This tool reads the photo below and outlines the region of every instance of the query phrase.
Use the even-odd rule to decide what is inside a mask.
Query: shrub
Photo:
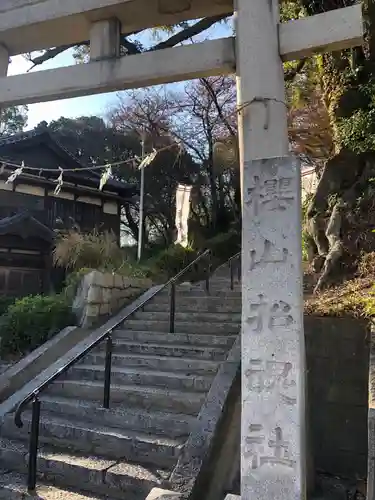
[[[4,314],[8,309],[9,306],[15,302],[15,298],[6,296],[2,295],[4,296],[0,296],[0,316]]]
[[[240,232],[233,230],[226,233],[220,233],[213,237],[207,240],[204,247],[211,250],[214,257],[219,263],[223,263],[231,257],[241,251],[241,236]]]
[[[304,230],[302,230],[302,260],[305,262],[309,261],[308,260],[308,235],[306,231]]]
[[[61,234],[57,239],[53,253],[53,256],[55,265],[71,270],[76,271],[83,268],[89,268],[107,271],[112,271],[121,266],[126,257],[125,252],[119,247],[116,236],[112,233],[107,232],[99,233],[96,229],[90,233],[82,233],[76,230],[71,230]]]
[[[168,278],[175,276],[177,274],[194,260],[198,255],[198,253],[190,247],[185,248],[180,245],[171,245],[171,246],[160,252],[152,259],[150,259],[149,264],[155,275],[159,275],[161,274]]]
[[[9,306],[7,312],[1,317],[0,326],[0,330],[1,344],[0,349],[2,354],[24,354],[33,350],[41,345],[65,327],[74,324],[74,318],[69,304],[64,295],[45,296],[37,295],[35,296],[29,296],[16,300],[14,304]]]

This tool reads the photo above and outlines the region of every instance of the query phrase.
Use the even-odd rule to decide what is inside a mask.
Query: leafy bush
[[[308,235],[306,231],[304,230],[302,230],[302,260],[305,262],[309,261],[308,260]]]
[[[10,297],[6,296],[2,295],[4,296],[0,296],[0,316],[4,314],[8,309],[9,306],[14,303],[15,299],[14,297]]]
[[[108,271],[112,271],[121,266],[126,257],[125,252],[119,247],[116,236],[111,232],[99,233],[96,229],[90,233],[82,233],[76,230],[72,230],[61,234],[57,239],[54,250],[53,255],[55,265],[63,267],[75,271],[84,268],[89,268]]]
[[[188,265],[197,257],[198,253],[190,247],[185,248],[180,245],[171,245],[171,246],[162,251],[155,257],[149,260],[149,265],[155,275],[162,275],[168,278],[175,276],[177,274]]]
[[[213,237],[207,240],[205,244],[205,248],[210,249],[215,259],[219,263],[223,263],[231,257],[241,251],[241,235],[238,231],[232,230],[226,233],[220,233]]]
[[[1,317],[0,326],[0,332],[1,344],[0,349],[2,354],[23,354],[31,351],[41,345],[65,327],[74,324],[74,318],[69,304],[64,295],[45,296],[37,295],[35,296],[29,296],[16,300],[14,304],[9,306],[7,312]]]

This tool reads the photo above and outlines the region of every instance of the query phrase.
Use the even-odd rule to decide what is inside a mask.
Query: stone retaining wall
[[[353,478],[366,478],[367,468],[367,434],[369,349],[370,339],[368,322],[349,318],[320,318],[306,315],[304,319],[305,330],[307,367],[307,384],[309,405],[308,429],[316,470]]]
[[[85,327],[89,327],[102,318],[107,317],[126,305],[136,298],[144,291],[152,286],[152,281],[144,278],[131,278],[111,273],[104,273],[97,271],[93,271],[83,277],[78,289],[76,297],[73,304],[73,309],[78,319],[80,326]]]

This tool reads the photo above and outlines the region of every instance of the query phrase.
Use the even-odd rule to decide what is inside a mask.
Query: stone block
[[[102,294],[102,288],[99,286],[91,286],[88,291],[87,299],[87,303],[90,304],[99,304],[103,301]]]
[[[112,304],[112,309],[113,311],[117,311],[123,307],[124,305],[128,303],[129,302],[125,299],[119,299]]]
[[[153,488],[149,494],[146,498],[146,500],[177,500],[182,498],[182,494],[178,493],[168,490],[166,490],[158,488]]]
[[[88,275],[86,276],[90,276],[90,280],[92,285],[98,286],[102,286],[103,284],[103,273],[99,272],[101,271],[93,271]]]
[[[123,277],[123,288],[125,288],[132,287],[136,280],[135,278]]]
[[[99,310],[100,316],[106,315],[112,312],[112,308],[110,303],[104,303],[106,304],[101,304]]]
[[[113,285],[113,281],[114,281],[112,273],[103,273],[102,278],[102,283],[103,287],[112,287]]]
[[[100,310],[100,305],[96,304],[88,304],[86,308],[86,317],[95,318],[99,316]]]
[[[115,291],[111,288],[103,288],[102,291],[102,303],[105,304],[110,302],[114,292]]]
[[[121,291],[118,289],[113,288],[112,290],[111,288],[111,293],[110,302],[116,302],[121,296]]]
[[[122,275],[116,274],[114,276],[114,287],[119,288],[123,288],[123,284],[124,278]]]
[[[148,278],[138,278],[135,283],[137,284],[138,288],[143,289],[147,289],[152,287],[152,280]]]

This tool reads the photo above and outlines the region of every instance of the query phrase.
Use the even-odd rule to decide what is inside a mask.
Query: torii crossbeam
[[[62,17],[61,10],[66,14],[78,9],[77,5],[83,4],[87,7],[101,4],[116,5],[119,10],[131,4],[141,4],[141,1],[100,0],[55,2],[45,0],[32,7],[20,7],[17,18],[14,9],[6,12],[4,5],[0,6],[0,44],[4,47],[0,53],[0,75],[6,75],[9,55],[22,52],[29,52],[36,47],[49,47],[90,39],[92,44],[99,45],[98,58],[103,57],[102,61],[21,75],[11,76],[0,80],[0,102],[5,106],[39,102],[121,90],[190,79],[210,75],[235,73],[236,69],[235,39],[229,38],[149,53],[119,58],[113,58],[118,52],[118,34],[123,31],[122,25],[111,20],[91,23],[87,19],[103,18],[108,12],[107,7],[99,11],[89,11],[85,19],[85,31],[75,30],[72,18]],[[279,25],[280,55],[284,61],[306,57],[318,51],[329,51],[361,44],[362,32],[361,6],[350,7]],[[51,20],[43,22],[49,11],[41,11],[38,18],[38,10],[43,5],[59,5],[55,12],[50,14]],[[32,4],[29,0],[6,0],[5,5]],[[35,43],[43,29],[49,34],[48,41]],[[199,10],[193,10],[184,15],[198,15]],[[8,16],[13,19],[15,27],[7,23]],[[69,29],[63,29],[68,20],[73,26]],[[36,23],[28,25],[26,21],[31,18]],[[217,12],[217,3],[212,2],[215,7],[210,12]],[[60,23],[62,27],[54,30],[55,23]],[[25,11],[25,21],[20,15]],[[225,2],[218,2],[222,9]],[[155,5],[155,1],[149,1],[149,5]],[[60,39],[62,31],[66,38]],[[34,7],[37,12],[33,14]]]

